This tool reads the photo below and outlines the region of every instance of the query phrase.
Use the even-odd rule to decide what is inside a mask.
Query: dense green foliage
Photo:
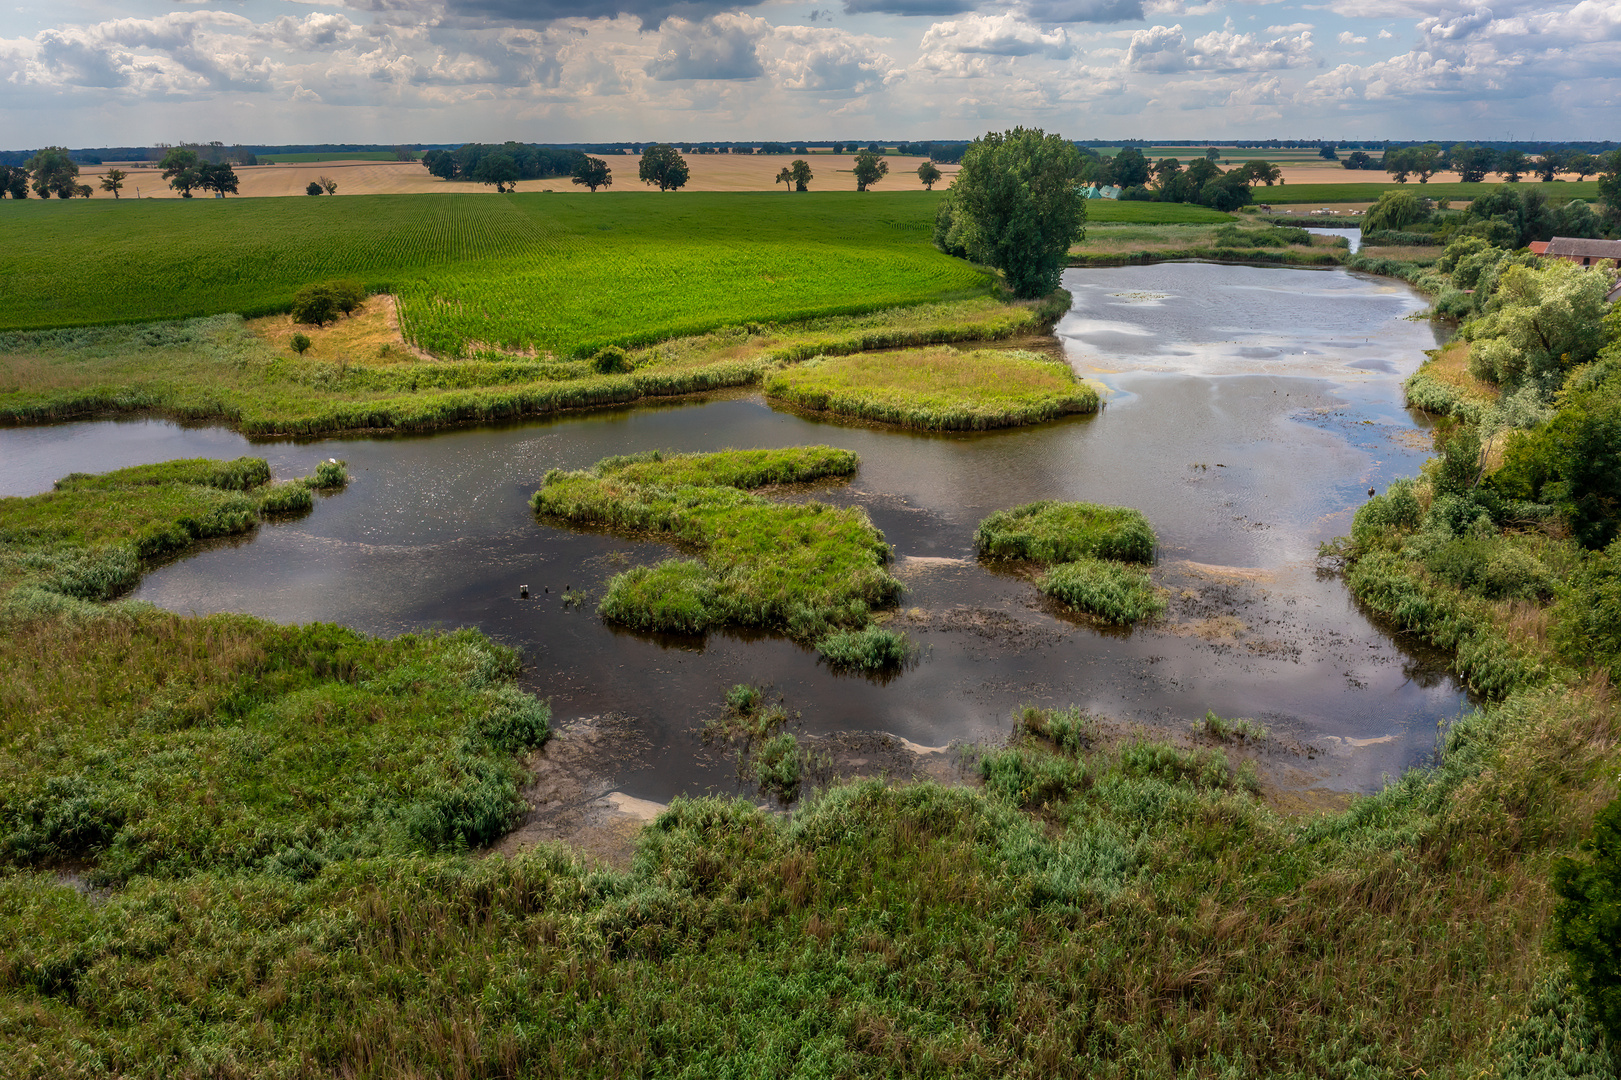
[[[1402,185],[1382,183],[1289,184],[1267,190],[1264,199],[1269,205],[1304,204],[1328,205],[1348,203],[1374,203],[1386,192],[1403,190]],[[1430,183],[1419,188],[1406,188],[1421,196],[1436,200],[1447,199],[1456,203],[1488,194],[1501,185],[1480,182],[1464,183]],[[1599,196],[1597,181],[1571,181],[1559,183],[1557,189],[1561,199],[1593,200]]]
[[[1621,1038],[1621,800],[1615,800],[1597,814],[1591,835],[1581,846],[1586,859],[1561,858],[1554,868],[1554,889],[1561,899],[1551,923],[1551,944],[1569,956],[1574,983],[1587,1000],[1596,1018],[1612,1039]]]
[[[1068,562],[1082,557],[1137,562],[1152,562],[1157,539],[1145,516],[1135,509],[1078,502],[1069,503],[1046,500],[991,514],[978,525],[974,541],[980,554],[986,558],[1027,560],[1051,564]]]
[[[1004,133],[990,132],[973,143],[963,157],[960,170],[939,209],[935,232],[935,244],[947,253],[961,254],[1002,271],[1014,295],[1030,299],[1057,290],[1069,247],[1084,238],[1087,206],[1075,179],[1079,164],[1076,146],[1057,135],[1020,127]]]
[[[697,549],[700,559],[673,559],[619,573],[609,581],[599,610],[605,618],[643,630],[694,634],[726,623],[772,629],[810,643],[827,639],[832,630],[865,628],[873,610],[895,603],[902,587],[884,568],[891,552],[860,508],[837,509],[822,502],[781,503],[747,492],[754,487],[852,475],[858,463],[854,453],[823,447],[798,448],[673,455],[652,454],[606,459],[589,472],[550,472],[531,501],[536,512],[571,523],[650,535]],[[842,658],[849,652],[845,638],[832,638],[830,647]]]
[[[806,409],[928,430],[987,429],[1041,422],[1064,414],[1097,412],[1098,393],[1075,378],[1070,366],[1033,353],[936,348],[900,352],[859,354],[843,358],[820,358],[770,374],[763,383],[766,396]]]
[[[0,270],[10,285],[0,297],[0,328],[51,327],[237,312],[251,314],[285,310],[297,289],[311,280],[353,277],[373,291],[394,291],[406,337],[429,351],[460,357],[484,345],[584,355],[605,344],[635,345],[752,321],[788,322],[828,314],[849,314],[985,291],[985,273],[930,249],[928,238],[938,194],[916,192],[863,200],[854,193],[824,193],[786,203],[766,193],[691,193],[671,202],[636,194],[521,194],[505,199],[410,195],[349,198],[338,215],[320,200],[144,200],[127,207],[93,199],[71,209],[20,203],[0,219]]]

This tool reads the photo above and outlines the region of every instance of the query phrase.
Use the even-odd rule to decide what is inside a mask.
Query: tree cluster
[[[368,290],[359,282],[349,278],[304,286],[296,293],[290,311],[295,322],[320,326],[335,319],[339,313],[349,316],[364,303]]]
[[[59,198],[90,197],[92,188],[78,182],[79,166],[70,156],[66,147],[45,147],[35,153],[21,166],[0,166],[0,192],[14,199],[28,199],[30,190],[40,198],[47,199],[54,195]]]
[[[192,198],[194,189],[213,191],[220,196],[238,191],[239,180],[231,164],[223,161],[217,162],[200,159],[197,151],[184,147],[175,147],[168,150],[160,163],[163,178],[184,198]]]
[[[802,158],[795,160],[788,166],[781,169],[775,178],[775,182],[782,183],[786,186],[791,185],[793,191],[804,192],[809,191],[809,183],[815,177],[809,163]]]
[[[1516,183],[1529,174],[1536,176],[1545,182],[1552,182],[1563,174],[1575,175],[1578,181],[1601,171],[1602,159],[1583,151],[1563,151],[1553,147],[1533,157],[1518,148],[1497,149],[1490,146],[1459,143],[1446,150],[1435,143],[1388,149],[1378,165],[1399,183],[1406,183],[1410,177],[1416,177],[1421,185],[1438,172],[1455,172],[1461,182],[1482,183],[1488,174],[1498,174],[1506,183]],[[1360,164],[1358,168],[1371,168],[1370,164]]]
[[[429,150],[421,156],[422,165],[434,176],[446,180],[464,180],[495,185],[499,190],[506,191],[518,181],[571,175],[585,155],[580,150],[551,148],[509,141],[501,145],[470,143],[453,150]]]

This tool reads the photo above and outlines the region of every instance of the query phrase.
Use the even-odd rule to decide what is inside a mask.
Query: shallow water
[[[135,595],[178,611],[244,611],[282,621],[335,620],[371,633],[471,624],[526,651],[529,685],[552,701],[558,721],[617,712],[637,734],[622,759],[604,764],[616,788],[660,802],[678,793],[735,789],[730,767],[706,753],[696,733],[733,682],[770,683],[802,717],[803,731],[886,731],[925,746],[1002,736],[1017,703],[1078,704],[1124,721],[1178,727],[1205,712],[1262,718],[1284,743],[1307,748],[1291,764],[1328,789],[1368,789],[1431,749],[1437,725],[1465,707],[1464,695],[1436,662],[1401,645],[1361,616],[1338,579],[1318,570],[1316,543],[1343,533],[1366,490],[1417,470],[1429,443],[1401,402],[1399,382],[1437,342],[1428,323],[1406,319],[1425,305],[1402,284],[1347,273],[1192,264],[1069,272],[1076,303],[1056,334],[1078,371],[1109,388],[1105,411],[1029,429],[973,435],[921,435],[809,419],[772,410],[753,393],[417,436],[255,443],[229,433],[148,421],[0,431],[1,474],[10,493],[42,489],[54,475],[197,454],[266,456],[278,478],[304,474],[328,455],[347,459],[355,481],[299,521],[268,526],[149,573]],[[552,528],[533,518],[526,501],[548,468],[582,468],[609,454],[649,449],[700,450],[811,443],[847,446],[863,458],[853,482],[825,488],[817,497],[865,506],[897,551],[896,571],[909,588],[898,621],[923,648],[915,665],[888,681],[832,674],[807,650],[775,636],[714,634],[705,639],[660,639],[620,631],[559,599],[565,587],[597,595],[617,568],[669,555],[668,547]],[[1169,626],[1130,633],[1099,631],[1049,609],[1025,581],[989,572],[973,559],[972,530],[987,512],[1044,497],[1136,505],[1151,518],[1163,544],[1156,578],[1174,592]]]

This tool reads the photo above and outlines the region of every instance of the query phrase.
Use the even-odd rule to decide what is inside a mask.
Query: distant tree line
[[[431,150],[422,155],[422,164],[433,175],[445,180],[464,180],[495,185],[498,191],[510,190],[517,181],[572,175],[586,155],[579,150],[555,148],[509,141],[503,144],[468,143],[453,150]]]

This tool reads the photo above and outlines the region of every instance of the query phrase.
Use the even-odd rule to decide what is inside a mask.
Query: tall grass
[[[927,430],[989,429],[1041,422],[1064,414],[1096,412],[1100,400],[1094,389],[1076,380],[1068,365],[1029,353],[935,349],[817,359],[771,374],[763,383],[766,395],[802,408]]]
[[[1158,618],[1167,606],[1144,570],[1126,563],[1083,557],[1051,566],[1037,579],[1037,587],[1043,593],[1076,610],[1084,612],[1109,623],[1127,625],[1146,619]]]
[[[975,533],[976,549],[985,558],[1028,560],[1051,564],[1066,562],[1082,557],[1134,562],[1153,562],[1157,539],[1145,516],[1135,509],[1087,503],[1045,500],[993,513],[980,522]]]

